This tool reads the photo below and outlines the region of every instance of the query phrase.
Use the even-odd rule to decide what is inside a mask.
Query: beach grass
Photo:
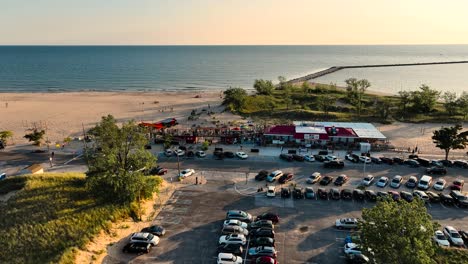
[[[3,194],[7,191],[19,190],[8,202],[0,205],[1,212],[0,227],[2,238],[0,242],[0,263],[74,263],[74,255],[77,248],[82,248],[102,230],[108,230],[111,223],[128,215],[128,209],[121,206],[99,203],[87,190],[85,186],[85,175],[80,173],[62,173],[58,174],[48,174],[10,177],[0,183],[0,189]]]

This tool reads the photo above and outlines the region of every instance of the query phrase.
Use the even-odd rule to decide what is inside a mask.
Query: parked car
[[[291,196],[291,192],[289,188],[281,188],[281,198],[290,198]]]
[[[174,153],[175,155],[180,157],[185,155],[185,151],[181,149],[178,149],[174,151]]]
[[[342,199],[349,200],[351,200],[353,198],[353,194],[352,190],[348,189],[343,189],[340,194]]]
[[[359,161],[359,156],[358,156],[354,154],[347,154],[345,157],[345,159],[350,161],[354,163],[358,163]]]
[[[289,154],[280,154],[280,159],[290,162],[293,161],[293,156]]]
[[[331,176],[324,176],[320,181],[320,185],[327,185],[331,182],[333,181],[333,177]]]
[[[446,180],[442,178],[440,178],[434,183],[433,187],[434,189],[439,191],[443,191],[446,185]]]
[[[430,166],[439,167],[444,167],[444,164],[439,160],[431,160],[430,162]]]
[[[324,161],[324,168],[344,168],[344,162],[340,160],[334,160],[330,161]]]
[[[404,160],[400,158],[396,157],[392,158],[392,160],[394,164],[398,164],[400,165],[404,163]]]
[[[453,181],[451,186],[451,190],[457,190],[462,191],[463,189],[464,184],[464,180],[462,179],[457,179]]]
[[[373,163],[378,164],[382,164],[383,163],[381,159],[377,157],[370,157],[372,162]]]
[[[141,232],[145,232],[150,233],[152,234],[160,237],[165,235],[166,231],[165,228],[159,225],[153,225],[142,229]]]
[[[248,228],[251,229],[255,229],[264,227],[265,228],[269,228],[273,229],[274,227],[274,225],[272,221],[270,220],[260,220],[253,222],[249,224]]]
[[[155,246],[159,244],[159,237],[147,232],[138,232],[136,233],[132,233],[129,240],[131,242],[142,242],[149,243],[153,246]]]
[[[372,175],[367,175],[361,182],[362,185],[365,186],[370,186],[375,179],[376,178]]]
[[[324,162],[325,160],[325,156],[321,155],[316,155],[318,154],[314,155],[313,156],[316,161]]]
[[[224,235],[219,238],[219,245],[228,244],[238,244],[245,245],[247,240],[246,241],[246,237],[242,234],[231,234],[229,235]]]
[[[243,259],[239,256],[237,256],[231,253],[219,253],[218,256],[217,260],[217,264],[241,264],[243,263]]]
[[[411,167],[419,167],[420,165],[418,161],[417,160],[409,159],[407,161],[406,159],[403,163],[403,164],[408,165]]]
[[[228,219],[223,222],[223,226],[239,226],[245,229],[248,227],[248,224],[237,219]]]
[[[376,184],[377,187],[379,187],[383,188],[387,186],[389,180],[388,177],[383,176],[381,177],[380,177]]]
[[[362,254],[349,254],[345,255],[347,263],[352,264],[363,264],[370,263],[370,259],[365,255],[361,253]]]
[[[314,156],[312,155],[307,154],[305,155],[304,156],[305,161],[312,162],[316,161],[315,160]]]
[[[442,231],[438,230],[434,233],[433,240],[438,246],[445,247],[449,247],[450,245],[450,243],[445,235]]]
[[[441,200],[440,195],[436,193],[429,191],[426,192],[426,193],[429,198],[429,201],[435,203],[440,202]]]
[[[396,191],[388,191],[388,193],[394,201],[399,201],[401,198],[400,194]]]
[[[247,236],[249,233],[250,232],[246,229],[239,226],[223,226],[222,231],[221,229],[221,233],[222,235],[237,234],[241,234],[245,236]]]
[[[468,246],[468,231],[459,231],[459,233],[461,236],[465,244],[465,246]]]
[[[453,205],[454,203],[454,199],[448,194],[441,193],[439,194],[441,203],[445,204],[446,205]]]
[[[193,158],[195,155],[196,154],[192,151],[190,150],[186,152],[187,159],[188,158]]]
[[[310,199],[315,199],[315,193],[313,189],[314,188],[308,187],[306,187],[305,192],[305,198]]]
[[[244,152],[236,152],[236,156],[241,159],[247,159],[248,157],[248,155]]]
[[[358,219],[354,218],[342,218],[340,219],[336,219],[335,223],[335,227],[339,229],[354,229],[358,228]]]
[[[399,175],[395,175],[397,176],[394,176],[390,184],[390,187],[395,188],[399,188],[403,180],[403,177]]]
[[[455,160],[454,162],[453,160],[453,165],[454,167],[465,168],[465,169],[468,168],[468,162],[463,160]]]
[[[342,174],[338,176],[334,182],[335,185],[340,186],[341,186],[349,180],[347,179],[349,179],[347,175]]]
[[[275,241],[273,238],[265,237],[258,237],[258,238],[250,240],[250,246],[254,247],[261,246],[266,246],[275,247]]]
[[[444,167],[439,167],[433,166],[435,167],[431,167],[426,169],[426,173],[431,174],[438,174],[443,175],[447,174],[447,169]]]
[[[410,176],[408,180],[407,180],[405,184],[407,186],[405,187],[411,188],[415,188],[418,182],[417,178],[414,176]]]
[[[206,153],[204,151],[200,150],[195,153],[196,156],[201,158],[206,157]]]
[[[235,156],[235,154],[233,152],[229,151],[225,151],[223,154],[224,157],[227,158],[234,158]]]
[[[341,196],[339,189],[335,188],[331,188],[329,191],[329,198],[334,200],[338,200],[342,197]]]
[[[312,184],[316,183],[316,182],[320,181],[320,180],[322,177],[320,173],[318,172],[314,172],[306,181],[307,183]]]
[[[271,185],[267,187],[266,196],[269,197],[274,198],[276,195],[276,187],[272,185]]]
[[[122,250],[125,253],[148,253],[151,251],[152,245],[151,243],[143,242],[130,242],[125,245]]]
[[[275,237],[275,232],[272,230],[274,229],[266,228],[257,228],[259,229],[252,230],[250,233],[252,238],[265,237],[269,237],[274,239]]]
[[[278,215],[273,213],[264,213],[262,214],[257,216],[255,221],[262,220],[269,220],[273,222],[273,224],[277,224],[278,223],[280,219]]]
[[[364,200],[365,198],[365,194],[363,190],[358,189],[354,189],[353,192],[353,198],[357,200]]]
[[[429,196],[423,191],[416,190],[414,191],[413,192],[413,196],[418,198],[424,201],[425,202],[429,202]]]
[[[408,202],[412,202],[413,200],[413,195],[410,193],[405,191],[401,191],[400,194],[401,198],[406,201]]]
[[[229,210],[226,214],[226,218],[227,220],[231,219],[235,219],[248,223],[252,222],[253,216],[248,213],[243,211],[237,210]]]
[[[237,256],[241,256],[243,253],[243,246],[240,244],[225,244],[223,245],[219,245],[218,248],[218,253],[229,253],[233,254]]]
[[[165,175],[168,171],[168,170],[159,166],[155,167],[153,167],[149,172],[150,175]]]
[[[359,161],[363,163],[370,164],[371,162],[371,158],[366,156],[360,156],[359,159]]]
[[[193,175],[194,173],[195,175],[195,170],[191,169],[186,169],[182,171],[181,171],[179,175],[178,176],[182,178],[185,178]]]
[[[275,258],[277,254],[275,249],[274,247],[264,246],[257,246],[259,247],[255,247],[249,248],[248,253],[249,256],[269,256]]]
[[[431,186],[432,182],[432,177],[427,175],[423,175],[419,181],[418,186],[417,184],[418,189],[424,190],[428,190]]]
[[[464,247],[464,242],[461,236],[455,228],[451,226],[445,226],[443,230],[443,232],[447,237],[451,245]]]
[[[441,160],[439,161],[442,165],[443,163],[443,166],[447,167],[451,167],[453,166],[453,162],[449,160]]]
[[[389,198],[389,193],[384,191],[378,191],[377,193],[377,197],[379,197],[383,199]]]
[[[426,167],[429,167],[431,165],[431,161],[430,160],[418,157],[416,160],[418,161],[419,165]]]
[[[269,171],[263,170],[261,171],[255,176],[255,180],[260,181],[261,181],[267,178],[269,173],[267,172]]]
[[[304,156],[296,154],[291,155],[293,156],[293,160],[303,162],[305,160]]]
[[[377,199],[377,194],[372,190],[367,190],[365,191],[365,195],[367,199],[367,200],[372,201],[376,201]]]
[[[267,180],[269,182],[273,182],[282,176],[283,176],[283,172],[279,170],[275,170],[277,171],[274,171],[268,175]]]
[[[269,256],[261,256],[257,258],[253,258],[251,263],[254,264],[278,264],[278,263],[276,259]]]
[[[327,191],[323,188],[318,188],[317,193],[317,195],[319,198],[327,200],[328,199],[328,195]]]
[[[325,157],[325,161],[332,161],[337,160],[337,157],[333,155],[326,155]]]
[[[455,204],[460,207],[468,207],[468,196],[465,195],[459,191],[455,190],[453,190],[450,192],[450,196],[454,199]]]
[[[344,247],[344,253],[347,254],[362,254],[361,249],[359,245],[355,243],[346,243]]]
[[[304,199],[305,195],[304,197],[304,190],[302,189],[303,188],[295,187],[293,191],[293,198],[296,199]]]
[[[174,153],[171,149],[166,149],[164,152],[165,156],[170,157],[175,154]]]
[[[281,185],[282,184],[286,183],[292,180],[294,176],[292,173],[289,173],[285,174],[278,179],[278,181]]]
[[[389,165],[393,165],[394,163],[393,159],[391,158],[383,157],[379,157],[382,162]]]

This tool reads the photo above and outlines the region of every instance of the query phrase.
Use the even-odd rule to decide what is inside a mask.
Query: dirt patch
[[[155,194],[152,199],[142,203],[142,208],[144,211],[141,222],[135,222],[130,218],[112,224],[109,233],[103,231],[98,235],[86,246],[84,250],[78,250],[75,259],[75,263],[79,264],[102,263],[122,263],[121,259],[125,259],[121,252],[121,248],[126,241],[126,237],[132,233],[140,231],[141,229],[150,225],[165,203],[172,195],[175,189],[173,185],[163,182],[159,196]]]

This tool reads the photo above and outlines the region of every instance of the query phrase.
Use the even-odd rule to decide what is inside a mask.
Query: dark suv
[[[459,206],[460,207],[468,207],[468,197],[460,192],[460,191],[453,190],[450,192],[450,196],[453,197],[455,204]]]
[[[344,168],[344,162],[340,160],[333,160],[331,161],[325,161],[324,164],[324,168],[337,168],[341,169]]]
[[[268,174],[269,174],[268,171],[264,170],[260,171],[255,177],[255,180],[260,181],[261,181],[267,178]]]
[[[427,169],[426,168],[426,173],[431,174],[440,174],[444,175],[447,174],[447,169],[444,167],[432,166],[434,167],[431,167]]]

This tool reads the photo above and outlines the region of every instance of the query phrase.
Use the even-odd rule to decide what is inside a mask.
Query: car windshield
[[[415,182],[415,179],[411,178],[407,181],[412,183]]]
[[[154,236],[152,234],[148,234],[147,238],[150,240],[152,240]]]
[[[438,240],[446,240],[446,237],[444,235],[440,234],[436,236]]]
[[[458,232],[451,232],[451,236],[454,238],[461,238],[461,237]]]
[[[371,180],[371,177],[370,177],[363,178],[367,181]]]
[[[420,184],[423,185],[427,185],[427,182],[425,181],[420,181]]]
[[[399,182],[399,179],[393,179],[392,182],[397,183]]]

